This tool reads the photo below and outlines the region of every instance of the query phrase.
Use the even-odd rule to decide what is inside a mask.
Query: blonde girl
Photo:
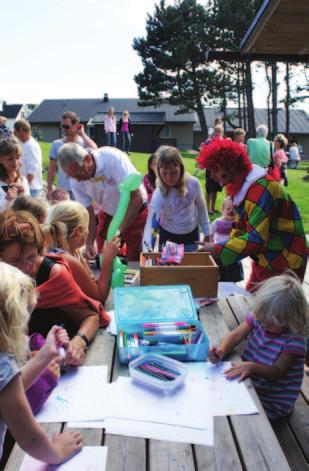
[[[57,464],[66,460],[82,448],[82,440],[79,433],[67,431],[61,434],[56,432],[50,440],[44,430],[35,420],[25,394],[25,390],[32,384],[38,374],[40,374],[47,365],[46,360],[50,361],[58,356],[56,345],[57,341],[57,327],[52,330],[46,343],[47,347],[43,347],[39,354],[27,363],[21,371],[19,364],[24,361],[27,354],[27,340],[25,335],[30,314],[36,303],[36,296],[34,287],[31,279],[16,268],[1,262],[0,264],[0,352],[0,458],[2,454],[5,431],[7,426],[14,438],[24,451],[35,458],[51,464]]]
[[[209,353],[209,360],[214,363],[218,362],[246,337],[249,336],[242,355],[242,362],[234,365],[225,372],[228,378],[238,377],[240,381],[250,376],[252,381],[269,418],[274,419],[284,416],[290,413],[299,394],[303,378],[306,350],[307,302],[301,285],[297,278],[288,274],[283,274],[264,281],[254,297],[253,313],[248,314],[243,322],[223,339],[218,347],[213,347]]]
[[[160,246],[168,240],[177,243],[184,243],[186,251],[193,251],[197,249],[195,243],[199,238],[199,225],[204,235],[204,241],[209,240],[209,219],[200,184],[198,178],[186,174],[181,154],[177,148],[169,146],[161,146],[156,153],[157,169],[157,187],[154,192],[152,198],[143,237],[144,245],[143,249],[147,251],[149,246],[153,245],[152,235],[153,231],[157,229],[154,225],[158,223],[159,241]]]
[[[109,293],[113,263],[114,258],[117,254],[120,245],[120,241],[118,237],[113,238],[110,242],[106,242],[102,252],[104,261],[99,278],[96,281],[82,253],[82,248],[85,244],[88,235],[89,217],[88,212],[85,207],[75,201],[64,201],[54,206],[51,211],[49,217],[49,223],[42,226],[45,239],[45,248],[49,251],[62,252],[69,263],[74,278],[77,283],[85,294],[103,303],[106,299]]]

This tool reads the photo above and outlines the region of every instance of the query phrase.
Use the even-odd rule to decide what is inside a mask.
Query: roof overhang
[[[288,62],[300,62],[304,63],[309,62],[309,0],[265,0],[249,28],[242,41],[240,47],[240,51],[233,52],[229,51],[208,51],[208,60],[244,61],[248,59],[253,60]]]

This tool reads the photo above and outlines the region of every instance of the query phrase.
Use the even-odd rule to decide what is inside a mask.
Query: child
[[[201,226],[205,239],[209,240],[209,219],[200,184],[198,178],[186,174],[181,154],[177,148],[169,146],[162,146],[156,151],[157,165],[158,186],[154,192],[151,200],[150,209],[145,227],[143,240],[144,242],[143,247],[144,251],[148,251],[149,247],[154,245],[152,234],[159,222],[159,243],[161,247],[167,240],[177,243],[185,245],[185,251],[190,252],[196,250],[196,243],[199,239],[199,226]]]
[[[59,202],[70,200],[70,195],[68,191],[62,188],[57,188],[51,192],[51,204],[54,205],[58,203]]]
[[[286,274],[266,280],[260,287],[255,296],[253,308],[254,316],[251,312],[240,325],[223,339],[218,347],[213,347],[209,353],[209,360],[213,363],[220,361],[237,345],[248,335],[248,339],[242,356],[243,362],[234,365],[225,372],[228,378],[239,377],[240,381],[250,376],[269,419],[276,419],[290,413],[298,396],[302,383],[306,350],[307,302],[301,285],[297,279]]]
[[[144,175],[143,179],[143,183],[147,192],[148,198],[149,203],[152,199],[152,195],[156,187],[156,158],[155,154],[151,154],[149,158],[148,159],[148,173]]]
[[[233,225],[235,219],[234,206],[232,199],[228,197],[224,199],[222,206],[222,217],[215,219],[211,224],[210,230],[211,242],[216,243],[224,242],[229,238]],[[228,281],[237,282],[243,280],[243,272],[241,262],[237,262],[233,264],[228,266],[220,266],[220,281]]]
[[[66,460],[82,448],[82,440],[80,434],[67,431],[61,434],[55,433],[51,440],[35,419],[25,395],[25,391],[33,382],[35,378],[52,359],[59,356],[55,345],[60,344],[57,331],[62,329],[55,327],[49,337],[45,347],[35,357],[27,363],[21,371],[18,362],[24,361],[27,351],[25,335],[30,314],[36,303],[35,289],[30,278],[14,267],[0,261],[0,270],[1,274],[0,283],[0,372],[0,457],[2,456],[4,436],[7,426],[14,438],[24,451],[35,458],[51,464],[57,464]],[[37,361],[40,359],[41,366]]]

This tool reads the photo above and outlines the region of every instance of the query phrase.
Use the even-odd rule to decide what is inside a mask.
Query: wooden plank
[[[300,395],[297,400],[295,404],[294,408],[291,414],[287,416],[287,420],[307,460],[309,460],[309,409],[307,404],[302,396]]]
[[[223,470],[230,470],[237,471],[243,469],[238,455],[227,417],[215,417],[214,422],[214,447],[199,446],[195,445],[195,451],[197,466],[198,470],[216,471]]]
[[[108,448],[107,468],[105,469],[112,471],[146,471],[146,450],[145,439],[137,438],[124,437],[113,435],[106,435],[104,443]]]
[[[25,453],[19,446],[17,443],[16,443],[8,460],[4,469],[4,471],[17,471],[20,467],[24,457]],[[49,423],[47,424],[41,424],[42,426],[46,431],[49,437],[51,437],[55,432],[59,432],[61,429],[61,424],[59,423]]]
[[[250,381],[246,381],[250,393],[259,411],[258,415],[238,416],[231,416],[230,421],[233,431],[234,438],[237,442],[237,447],[241,456],[241,460],[246,470],[268,470],[279,469],[281,471],[290,469],[286,459],[267,418],[260,402]],[[211,341],[217,344],[228,331],[228,328],[220,311],[216,303],[201,309],[200,319]],[[240,358],[235,355],[232,358]]]
[[[295,438],[285,418],[283,418],[273,422],[272,425],[280,444],[285,453],[287,459],[292,471],[301,471],[299,470],[307,471],[309,470],[309,466],[301,451]]]
[[[241,296],[232,296],[227,299],[227,300],[233,312],[236,319],[239,324],[245,320],[245,317],[251,309],[245,297]]]
[[[301,390],[301,391],[305,400],[308,406],[309,402],[309,377],[305,372]]]
[[[191,445],[179,443],[169,442],[154,440],[150,440],[149,447],[149,471],[174,471],[178,470],[189,471],[195,471],[194,459]]]

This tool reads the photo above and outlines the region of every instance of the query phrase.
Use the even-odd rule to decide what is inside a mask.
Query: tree
[[[222,74],[214,68],[208,66],[205,62],[205,54],[211,42],[210,18],[205,8],[194,0],[176,0],[173,5],[166,6],[165,0],[161,0],[159,4],[155,6],[154,14],[147,17],[145,38],[134,38],[133,47],[142,59],[143,71],[134,77],[138,87],[138,94],[143,105],[158,105],[165,103],[179,106],[179,113],[184,113],[190,111],[196,111],[199,118],[203,137],[207,138],[208,130],[203,105],[213,103],[221,89],[228,86],[227,79],[223,82]]]

